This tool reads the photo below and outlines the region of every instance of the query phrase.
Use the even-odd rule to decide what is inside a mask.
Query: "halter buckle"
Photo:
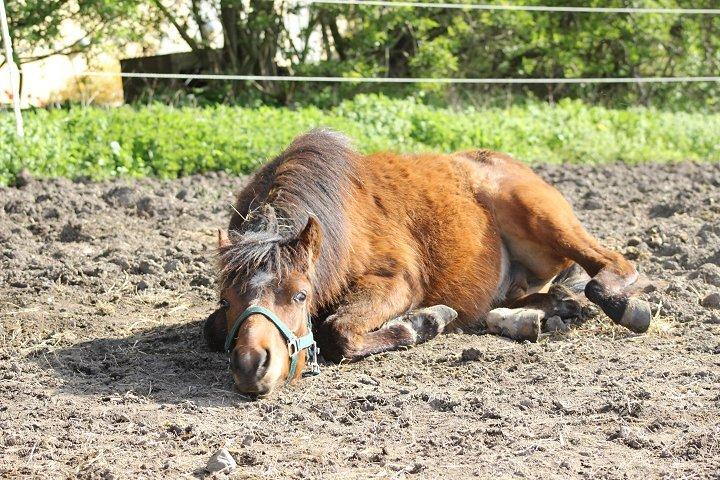
[[[320,350],[317,346],[316,342],[313,342],[311,346],[308,349],[307,357],[308,359],[308,364],[310,368],[310,372],[306,372],[304,376],[315,376],[320,374],[320,368],[318,362],[318,357]]]
[[[294,357],[298,354],[300,350],[299,345],[299,340],[298,338],[294,338],[289,340],[288,340],[287,344],[289,355],[290,357]]]

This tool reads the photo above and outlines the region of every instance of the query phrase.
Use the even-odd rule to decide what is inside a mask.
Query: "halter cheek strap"
[[[239,329],[246,319],[252,315],[258,314],[263,316],[273,323],[287,342],[288,352],[290,362],[290,366],[287,378],[287,382],[294,378],[297,368],[298,358],[300,351],[307,350],[307,362],[310,366],[310,375],[316,375],[320,373],[317,359],[319,351],[313,336],[311,318],[309,314],[307,317],[307,324],[308,334],[299,337],[282,322],[271,310],[258,306],[251,306],[242,312],[236,319],[226,338],[224,348],[226,352],[230,351],[236,336]]]

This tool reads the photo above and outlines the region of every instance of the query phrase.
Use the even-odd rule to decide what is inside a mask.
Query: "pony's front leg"
[[[346,359],[354,360],[373,354],[414,345],[426,341],[442,332],[447,324],[456,318],[457,313],[450,308],[442,305],[409,311],[412,305],[419,302],[415,292],[404,282],[395,282],[390,279],[379,279],[375,277],[370,280],[364,279],[366,287],[353,294],[321,325],[318,337],[322,354],[326,359],[337,362]]]

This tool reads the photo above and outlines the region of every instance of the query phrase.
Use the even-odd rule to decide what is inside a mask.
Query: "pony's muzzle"
[[[271,361],[271,355],[270,350],[263,348],[248,348],[247,347],[234,349],[230,356],[230,363],[235,382],[239,390],[248,393],[253,393],[264,394],[269,392],[273,385],[265,381]]]

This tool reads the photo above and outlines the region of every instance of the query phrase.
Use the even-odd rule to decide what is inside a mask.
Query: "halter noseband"
[[[299,337],[282,322],[271,310],[258,306],[251,306],[242,312],[235,320],[233,325],[226,338],[224,348],[227,353],[231,350],[233,342],[242,323],[251,315],[258,314],[263,316],[273,323],[287,342],[288,352],[290,360],[290,367],[286,381],[290,381],[295,375],[297,367],[299,353],[304,350],[307,350],[307,359],[310,366],[310,375],[316,375],[320,373],[319,367],[317,359],[319,351],[313,336],[311,318],[308,313],[307,322],[308,334]]]

